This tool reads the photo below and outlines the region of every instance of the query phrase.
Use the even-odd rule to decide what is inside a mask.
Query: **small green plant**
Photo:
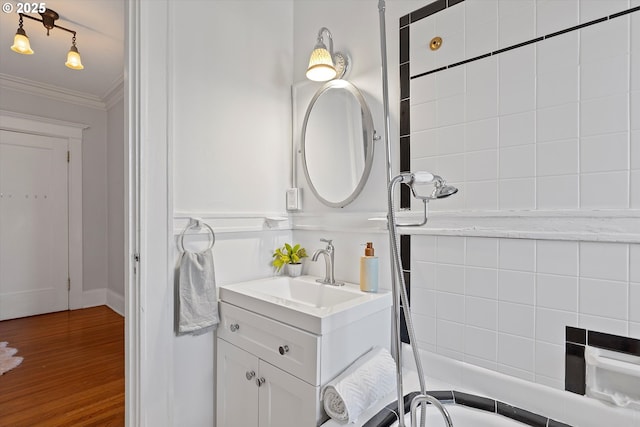
[[[298,244],[292,247],[289,243],[285,243],[283,247],[276,249],[273,254],[273,258],[272,265],[276,267],[276,271],[280,271],[285,264],[296,264],[301,262],[302,258],[307,257],[306,250]]]

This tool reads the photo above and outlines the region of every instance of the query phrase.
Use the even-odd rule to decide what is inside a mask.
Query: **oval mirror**
[[[301,141],[302,165],[307,180],[314,195],[324,204],[331,207],[344,207],[353,201],[363,189],[372,167],[374,140],[375,133],[371,113],[365,99],[357,88],[348,81],[339,79],[328,82],[319,89],[311,100],[304,117]]]

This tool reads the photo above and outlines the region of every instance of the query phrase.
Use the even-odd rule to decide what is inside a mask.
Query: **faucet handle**
[[[321,238],[320,241],[326,243],[328,247],[332,246],[332,239],[327,239]]]

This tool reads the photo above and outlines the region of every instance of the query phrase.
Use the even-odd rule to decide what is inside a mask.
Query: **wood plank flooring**
[[[105,306],[48,314],[0,322],[0,341],[8,341],[8,346],[19,349],[17,355],[25,359],[20,366],[0,376],[0,427],[113,426],[124,426],[124,318]]]

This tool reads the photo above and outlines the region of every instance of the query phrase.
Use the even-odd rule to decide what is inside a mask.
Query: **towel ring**
[[[215,234],[211,226],[204,222],[203,221],[190,218],[189,223],[182,232],[179,238],[178,243],[178,249],[184,252],[188,252],[184,246],[184,237],[187,231],[193,228],[200,228],[203,226],[207,228],[211,236],[211,240],[209,246],[205,250],[201,251],[204,252],[213,248],[215,241]]]

